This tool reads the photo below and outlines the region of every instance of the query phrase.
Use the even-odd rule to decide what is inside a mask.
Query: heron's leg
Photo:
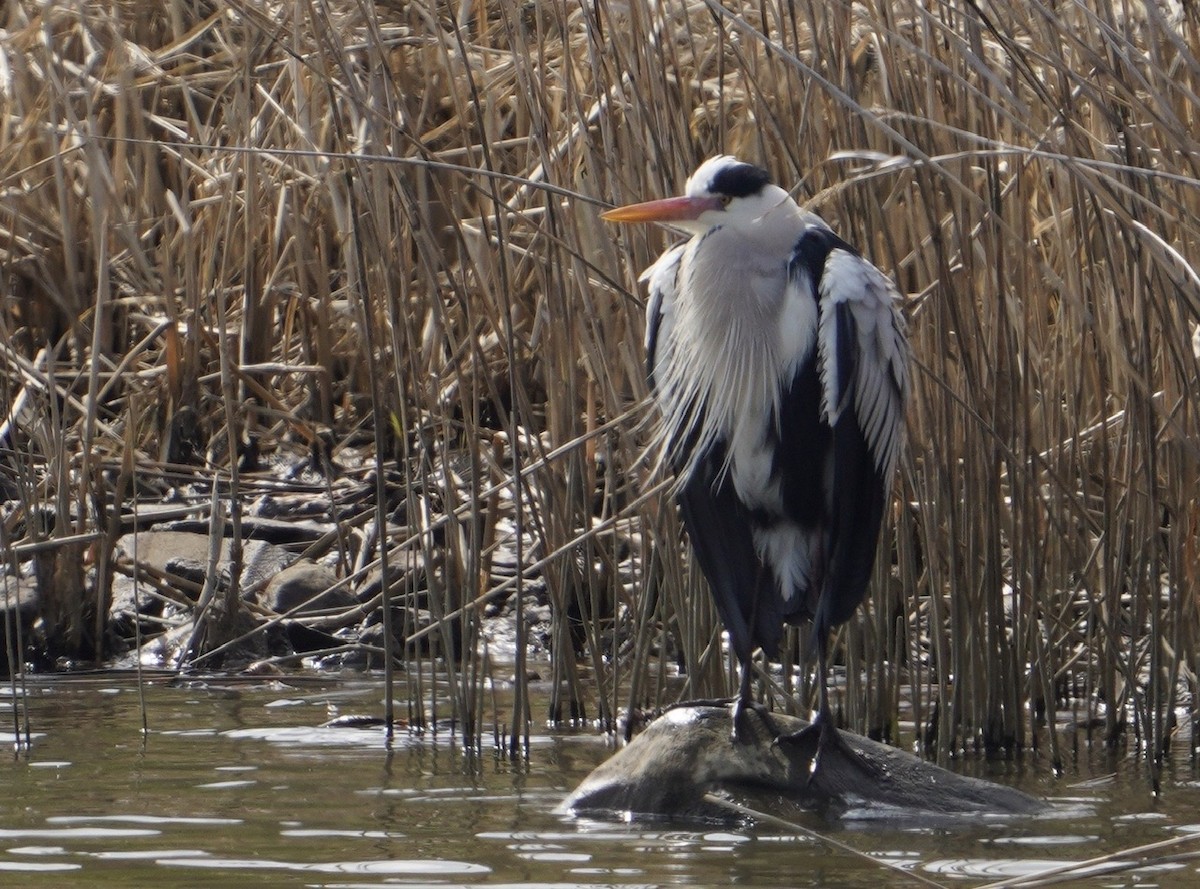
[[[695,699],[677,702],[666,707],[665,711],[686,707],[720,707],[731,706],[732,737],[735,742],[745,741],[751,742],[755,739],[746,722],[748,712],[753,712],[762,720],[773,740],[781,734],[766,705],[755,700],[751,690],[753,672],[752,657],[739,659],[739,692],[735,697],[718,699]]]
[[[732,736],[734,741],[753,741],[754,737],[749,731],[746,722],[748,712],[753,712],[762,720],[772,739],[777,738],[780,733],[777,725],[766,705],[754,699],[751,688],[753,671],[752,656],[740,660],[740,672],[739,693],[734,701],[731,718],[732,726]]]
[[[879,777],[879,767],[851,747],[836,727],[829,703],[828,690],[827,657],[828,637],[818,640],[818,670],[819,692],[817,713],[809,726],[791,734],[778,736],[777,742],[795,751],[809,763],[810,775],[815,775],[825,760],[838,759],[855,770],[863,772],[870,778]]]
[[[834,727],[833,719],[828,698],[828,683],[827,660],[828,637],[821,640],[818,646],[818,663],[819,685],[818,710],[814,721]]]

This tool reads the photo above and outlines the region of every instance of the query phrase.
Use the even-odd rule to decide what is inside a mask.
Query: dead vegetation
[[[37,551],[41,589],[66,595],[61,651],[84,659],[100,647],[116,538],[134,502],[220,491],[214,514],[234,526],[258,488],[246,443],[283,463],[313,454],[314,478],[377,465],[404,505],[384,548],[393,567],[425,561],[435,618],[458,621],[447,688],[480,725],[490,658],[477,642],[482,604],[508,596],[516,617],[518,704],[511,726],[523,724],[526,581],[539,577],[552,610],[553,718],[586,714],[610,725],[628,705],[656,705],[675,661],[686,667],[685,696],[722,691],[728,680],[711,609],[681,547],[678,524],[644,462],[640,271],[668,240],[662,233],[618,233],[598,221],[601,206],[673,193],[700,159],[721,151],[759,161],[901,283],[916,359],[909,443],[872,604],[839,637],[848,677],[838,697],[847,725],[896,740],[903,701],[932,750],[1015,749],[1057,740],[1037,727],[1068,712],[1099,739],[1163,751],[1178,711],[1196,707],[1197,452],[1200,394],[1193,335],[1199,316],[1200,19],[1192,6],[1169,3],[772,2],[735,12],[712,1],[337,4],[174,1],[15,3],[0,12],[0,400],[5,549],[14,573]],[[383,505],[361,517],[357,547],[376,558]],[[526,572],[497,583],[490,567],[497,551],[513,551]],[[414,656],[405,662],[418,698],[433,667]],[[82,547],[95,571],[78,576]]]

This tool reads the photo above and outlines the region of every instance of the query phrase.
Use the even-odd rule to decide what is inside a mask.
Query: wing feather
[[[824,390],[823,411],[829,426],[836,426],[850,407],[881,477],[889,480],[897,461],[903,436],[904,408],[907,397],[908,351],[903,318],[897,307],[899,296],[892,282],[865,259],[848,249],[833,249],[826,260],[818,289],[821,307],[818,337],[818,357]]]
[[[665,252],[639,276],[639,281],[648,283],[647,318],[645,340],[647,363],[647,377],[652,389],[656,391],[655,366],[665,366],[672,358],[674,351],[673,334],[675,309],[678,291],[678,274],[680,263],[686,244],[679,244]]]
[[[829,500],[826,576],[814,617],[814,632],[819,640],[832,627],[848,619],[866,594],[890,484],[902,442],[907,384],[908,349],[896,290],[884,274],[839,240],[825,258],[817,287],[818,311],[817,360],[822,389],[822,414],[833,435],[827,493]]]

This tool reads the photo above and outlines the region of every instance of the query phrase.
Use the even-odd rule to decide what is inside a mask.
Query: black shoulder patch
[[[708,189],[710,193],[724,195],[735,198],[746,197],[757,193],[772,181],[770,175],[765,169],[746,163],[738,163],[728,166],[722,167],[713,178]]]
[[[860,255],[856,249],[828,229],[817,226],[809,226],[795,246],[789,265],[790,270],[794,273],[801,270],[807,273],[813,282],[819,281],[823,273],[826,260],[830,253],[836,249],[844,250],[856,256]]]

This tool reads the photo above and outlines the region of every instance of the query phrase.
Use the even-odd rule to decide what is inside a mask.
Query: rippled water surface
[[[533,887],[744,886],[757,887],[921,885],[884,862],[940,885],[980,886],[1200,830],[1200,786],[1189,766],[1174,769],[1159,800],[1152,799],[1137,761],[1091,755],[1058,780],[1034,757],[1019,766],[974,764],[974,772],[1056,801],[1052,816],[1014,821],[973,820],[948,827],[898,823],[830,826],[815,818],[799,834],[776,826],[751,828],[675,823],[602,823],[575,820],[556,811],[565,796],[612,749],[592,732],[548,732],[534,738],[527,761],[519,764],[492,752],[468,757],[452,739],[399,735],[389,754],[380,728],[318,728],[333,716],[381,711],[382,684],[364,679],[145,687],[148,733],[143,740],[137,686],[122,678],[39,682],[28,687],[32,750],[11,755],[4,769],[0,813],[0,886],[492,886]],[[1179,854],[1200,851],[1198,840],[1163,851],[1176,859],[1070,884],[1101,886],[1200,886],[1200,862]],[[3,696],[7,743],[12,744],[12,700]]]

